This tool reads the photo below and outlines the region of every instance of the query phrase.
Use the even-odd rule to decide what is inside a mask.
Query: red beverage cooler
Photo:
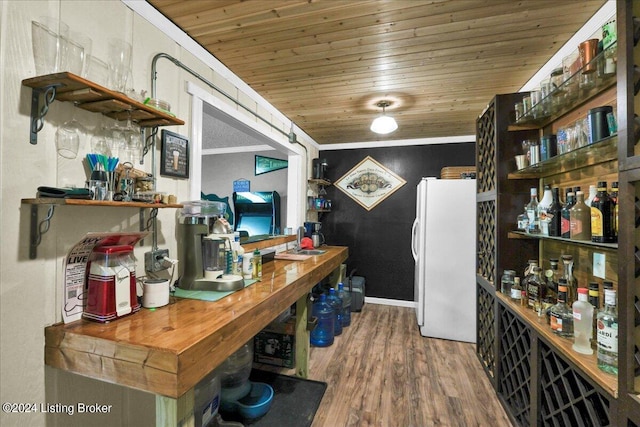
[[[129,245],[119,245],[115,246],[99,246],[94,248],[87,267],[87,296],[83,314],[83,318],[100,322],[108,322],[135,312],[139,311],[140,305],[137,300],[135,268],[135,260],[133,256],[133,247]]]

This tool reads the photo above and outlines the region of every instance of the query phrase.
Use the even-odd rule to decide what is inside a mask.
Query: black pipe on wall
[[[357,269],[356,275],[366,277],[366,296],[409,301],[414,301],[414,262],[411,251],[411,231],[416,212],[416,186],[422,177],[432,176],[440,177],[441,168],[449,166],[470,166],[475,164],[475,143],[457,143],[414,146],[347,150],[330,150],[321,152],[320,156],[328,161],[327,178],[334,183],[365,158],[369,156],[405,180],[407,183],[369,212],[340,190],[333,186],[327,187],[327,198],[332,201],[332,212],[323,214],[320,219],[327,244],[349,246],[348,272]]]

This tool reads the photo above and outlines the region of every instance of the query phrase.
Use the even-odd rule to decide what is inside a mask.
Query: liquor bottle
[[[618,231],[618,209],[619,211],[618,202],[618,181],[613,181],[610,196],[611,199],[614,203],[614,232],[615,240],[617,243]]]
[[[591,203],[597,193],[597,189],[596,185],[590,185],[589,188],[589,193],[585,200],[585,204],[590,207],[591,207]]]
[[[606,372],[616,375],[618,374],[618,317],[616,307],[616,291],[612,289],[605,289],[605,305],[603,310],[598,313],[597,320],[597,362],[598,368]]]
[[[558,258],[550,258],[550,268],[544,271],[546,290],[545,295],[542,301],[543,310],[546,317],[546,320],[548,324],[550,320],[549,318],[551,307],[557,303],[557,294],[559,274],[558,267]]]
[[[573,191],[572,187],[568,187],[566,188],[565,189],[565,198],[564,196],[565,204],[568,200],[568,197],[569,193],[573,192]]]
[[[528,229],[527,232],[531,234],[540,234],[539,211],[539,205],[537,197],[537,188],[531,188],[530,192],[531,198],[529,202],[526,207],[527,215],[529,219]]]
[[[550,309],[550,325],[553,333],[562,337],[569,338],[573,336],[573,315],[572,311],[566,303],[566,296],[567,290],[565,278],[559,279],[558,294],[558,302]]]
[[[538,261],[534,259],[530,259],[529,261],[528,259],[528,264],[524,271],[522,280],[521,281],[522,289],[526,292],[528,292],[528,284],[530,280],[533,276],[533,269],[538,266]],[[525,305],[529,306],[528,305],[528,299]]]
[[[546,286],[541,276],[542,270],[540,267],[536,266],[532,268],[533,273],[527,284],[528,307],[535,311],[541,318],[544,314],[542,307],[542,302],[546,294]]]
[[[557,297],[557,292],[558,280],[560,276],[559,267],[559,262],[558,258],[550,258],[549,260],[550,268],[545,271],[545,275],[547,286],[547,294],[551,293],[553,296]]]
[[[598,181],[598,191],[593,201],[590,209],[591,215],[591,230],[592,234],[591,241],[599,243],[613,243],[616,241],[614,232],[615,214],[615,204],[608,194],[605,181]]]
[[[573,206],[575,202],[575,194],[572,192],[568,192],[566,198],[566,202],[561,211],[561,237],[566,238],[570,238],[570,211]]]
[[[574,302],[576,298],[577,280],[573,273],[574,263],[572,255],[565,255],[567,254],[561,256],[563,264],[563,276],[565,283],[567,295],[566,296],[565,302],[570,305]]]
[[[525,204],[523,212],[520,213],[517,217],[517,229],[520,231],[526,232],[528,229],[529,219],[527,213],[526,206]]]
[[[514,277],[514,282],[511,288],[510,295],[511,300],[516,303],[520,303],[522,296],[522,290],[521,286],[520,279],[519,277]]]
[[[546,184],[544,188],[543,196],[539,203],[538,209],[539,211],[539,222],[540,226],[541,234],[547,236],[549,235],[549,222],[547,214],[550,208],[553,201],[552,191],[550,185]]]
[[[561,237],[562,206],[559,199],[559,188],[555,186],[552,190],[552,202],[550,206],[547,210],[546,214],[548,221],[548,235],[555,237]]]
[[[573,240],[591,241],[591,210],[584,202],[584,194],[581,190],[576,193],[576,202],[570,211],[570,238]]]
[[[588,292],[587,288],[578,288],[578,300],[573,303],[572,307],[574,326],[574,343],[572,347],[574,351],[583,354],[593,354],[590,342],[592,337],[593,325],[593,312],[594,308],[588,301]]]
[[[594,307],[593,326],[593,332],[592,337],[595,337],[592,340],[593,345],[596,345],[595,338],[597,335],[597,315],[600,310],[599,295],[599,286],[597,282],[590,282],[588,290],[588,302]]]

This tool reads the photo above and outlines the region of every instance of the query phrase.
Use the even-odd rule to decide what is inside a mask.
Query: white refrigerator
[[[438,179],[429,177],[421,179],[417,187],[417,197],[416,216],[412,229],[412,252],[415,262],[414,292],[418,325],[423,336],[476,343],[476,289],[475,280],[476,258],[476,180],[468,179]]]

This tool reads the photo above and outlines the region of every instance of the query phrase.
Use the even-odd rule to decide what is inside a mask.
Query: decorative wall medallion
[[[368,156],[337,181],[334,185],[368,211],[372,209],[392,194],[398,189],[406,183],[406,181],[369,156]]]

